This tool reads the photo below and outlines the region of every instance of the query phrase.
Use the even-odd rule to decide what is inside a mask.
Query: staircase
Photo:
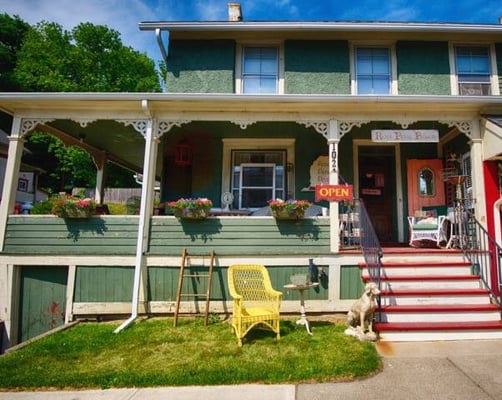
[[[396,251],[387,255],[384,248],[381,275],[381,304],[376,315],[378,322],[374,324],[374,329],[378,332],[380,341],[424,341],[449,340],[502,339],[501,308],[492,302],[488,291],[482,288],[480,277],[471,273],[471,265],[464,260],[461,253],[453,250],[443,250],[427,249],[427,251],[405,252]],[[365,265],[361,265],[363,281],[369,281],[369,276]]]

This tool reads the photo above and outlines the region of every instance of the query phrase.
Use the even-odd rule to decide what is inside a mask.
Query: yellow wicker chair
[[[228,283],[230,295],[233,299],[233,309],[232,326],[237,337],[239,346],[242,346],[242,340],[247,333],[253,328],[259,326],[268,328],[275,332],[277,340],[280,339],[280,325],[279,321],[280,313],[280,306],[282,298],[282,293],[273,289],[267,269],[262,265],[233,265],[228,268]]]

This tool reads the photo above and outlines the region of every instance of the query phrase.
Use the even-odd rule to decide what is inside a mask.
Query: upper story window
[[[389,94],[392,92],[391,87],[392,82],[391,73],[391,61],[389,48],[375,47],[357,47],[355,50],[355,63],[356,89],[356,94]]]
[[[248,94],[276,94],[283,93],[282,64],[282,45],[265,45],[261,46],[253,45],[243,45],[238,46],[237,51],[236,76],[236,92]]]
[[[474,47],[460,46],[455,48],[456,72],[458,83],[458,94],[462,95],[473,96],[491,95],[491,82],[490,59],[490,51],[488,47]]]

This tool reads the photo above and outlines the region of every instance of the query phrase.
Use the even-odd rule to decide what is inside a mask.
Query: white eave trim
[[[304,21],[292,22],[270,22],[248,21],[235,22],[223,21],[185,22],[178,22],[147,21],[139,23],[139,29],[146,31],[159,29],[173,31],[276,31],[281,31],[285,32],[302,30],[303,31],[354,31],[395,32],[416,32],[422,33],[426,32],[483,33],[502,33],[502,25],[498,24],[475,24],[453,23],[428,23],[412,22],[408,23],[400,22],[308,22]]]

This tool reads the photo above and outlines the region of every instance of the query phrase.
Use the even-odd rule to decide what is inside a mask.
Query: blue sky
[[[227,20],[227,0],[0,0],[0,12],[5,12],[11,15],[18,15],[31,25],[43,20],[60,23],[64,28],[70,30],[81,22],[88,22],[105,25],[120,32],[123,43],[143,52],[156,61],[161,59],[153,32],[143,32],[138,30],[138,23],[142,21],[196,21]],[[240,0],[244,20],[277,21],[291,20],[320,21],[366,21],[443,22],[480,23],[497,24],[499,16],[502,16],[502,0],[345,0]]]

